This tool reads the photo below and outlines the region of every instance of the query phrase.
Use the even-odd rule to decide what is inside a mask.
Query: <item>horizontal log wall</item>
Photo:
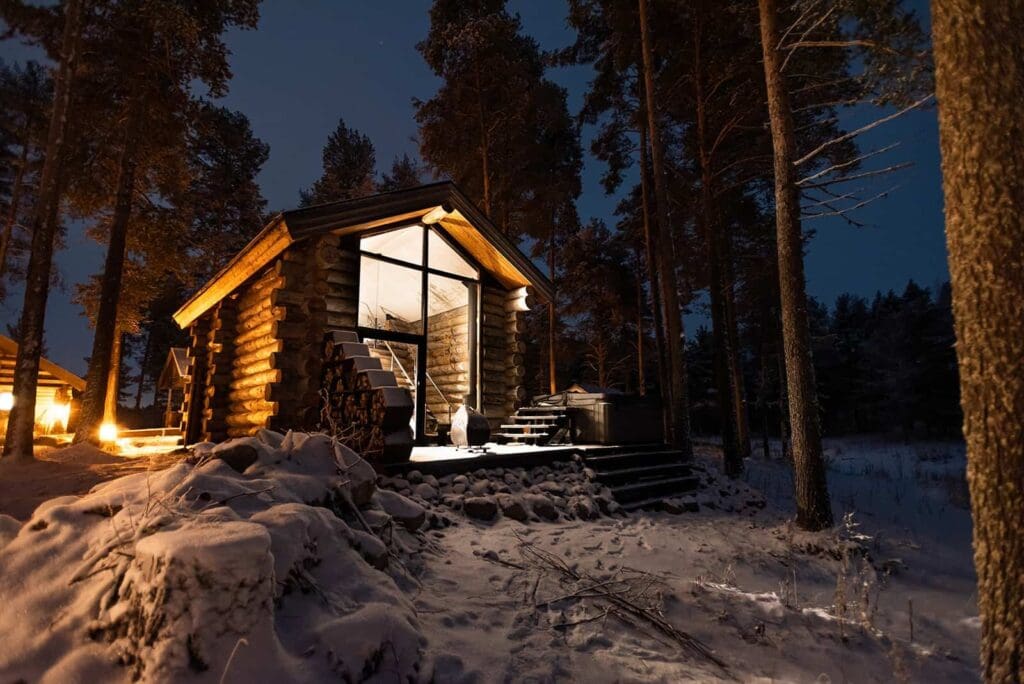
[[[470,353],[468,345],[468,306],[462,306],[428,317],[427,332],[427,372],[433,382],[428,381],[426,391],[427,407],[441,424],[449,424],[449,407],[452,414],[463,404],[470,389],[470,374],[469,369]]]
[[[237,291],[234,348],[235,354],[232,360],[230,377],[226,385],[215,389],[225,394],[227,408],[224,427],[230,437],[250,435],[267,426],[267,420],[277,409],[271,386],[281,373],[278,369],[267,368],[267,361],[284,348],[275,333],[278,322],[284,318],[284,311],[273,305],[274,295],[284,281],[275,264],[271,264]]]
[[[275,429],[310,429],[318,423],[322,372],[322,348],[324,333],[328,330],[354,330],[357,322],[359,267],[358,239],[344,238],[329,234],[292,246],[278,260],[278,267],[284,279],[274,298],[275,303],[281,308],[286,321],[294,322],[296,327],[276,330],[282,349],[273,360],[281,369],[281,377],[271,384],[279,410],[269,424]]]
[[[231,382],[235,355],[235,334],[237,322],[238,302],[237,296],[230,295],[217,304],[212,312],[207,350],[204,408],[202,416],[203,440],[218,442],[228,438],[227,418],[229,413],[227,394],[224,390]]]
[[[205,314],[193,322],[190,327],[190,340],[187,353],[190,360],[190,374],[186,384],[183,408],[182,431],[185,445],[195,443],[202,440],[202,415],[204,407],[207,376],[206,372],[211,314]]]

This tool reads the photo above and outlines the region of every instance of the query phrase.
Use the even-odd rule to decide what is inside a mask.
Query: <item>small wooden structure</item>
[[[166,392],[164,410],[163,427],[180,427],[182,419],[182,410],[187,382],[190,370],[190,361],[187,347],[172,347],[169,352],[157,382],[156,388],[158,393]]]
[[[53,434],[66,432],[70,421],[75,394],[85,390],[85,380],[45,358],[41,358],[38,378],[35,413],[35,430],[37,434]],[[13,402],[13,375],[19,344],[9,337],[0,334],[0,432],[6,433],[7,421]]]
[[[522,315],[537,300],[550,300],[552,286],[538,268],[449,181],[367,197],[284,212],[273,217],[253,241],[176,312],[175,321],[190,332],[189,358],[191,367],[185,389],[183,428],[185,443],[253,434],[260,429],[310,428],[322,420],[328,394],[338,388],[340,367],[333,350],[324,341],[352,339],[327,335],[335,330],[354,334],[367,356],[358,386],[403,388],[411,393],[414,408],[411,429],[418,444],[429,444],[462,403],[481,411],[496,427],[524,401]]]

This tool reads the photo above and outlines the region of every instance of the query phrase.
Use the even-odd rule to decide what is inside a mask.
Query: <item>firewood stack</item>
[[[407,389],[399,387],[393,372],[382,369],[380,360],[371,356],[368,346],[359,342],[356,333],[351,331],[331,331],[324,336],[321,387],[320,428],[331,431],[348,446],[371,462],[390,463],[408,460],[414,442],[410,422],[414,409],[413,398]]]

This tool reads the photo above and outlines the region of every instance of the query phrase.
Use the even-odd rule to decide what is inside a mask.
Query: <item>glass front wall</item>
[[[411,333],[418,333],[422,316],[422,270],[380,260],[364,254],[360,260],[360,275],[358,323],[360,327]]]
[[[417,424],[422,426],[423,435],[434,435],[450,426],[452,416],[463,403],[477,405],[475,332],[480,270],[433,228],[415,225],[363,237],[361,243],[358,325],[373,354],[381,359],[384,367],[394,371],[400,385],[410,388],[416,400]],[[417,386],[417,371],[422,365],[425,370],[422,388]]]

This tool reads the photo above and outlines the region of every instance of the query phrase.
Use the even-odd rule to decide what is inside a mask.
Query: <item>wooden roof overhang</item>
[[[69,386],[78,391],[84,391],[86,385],[85,380],[45,358],[41,357],[40,362],[38,382],[39,386]],[[0,385],[12,385],[14,369],[19,344],[7,336],[0,335]]]
[[[508,288],[532,287],[541,300],[550,301],[553,296],[553,285],[528,257],[506,236],[449,180],[376,195],[283,212],[273,217],[258,235],[217,274],[187,301],[173,316],[179,326],[185,328],[254,275],[291,245],[302,240],[329,233],[352,235],[384,227],[415,223],[429,216],[439,216],[438,222],[447,234],[478,262],[480,266]]]

